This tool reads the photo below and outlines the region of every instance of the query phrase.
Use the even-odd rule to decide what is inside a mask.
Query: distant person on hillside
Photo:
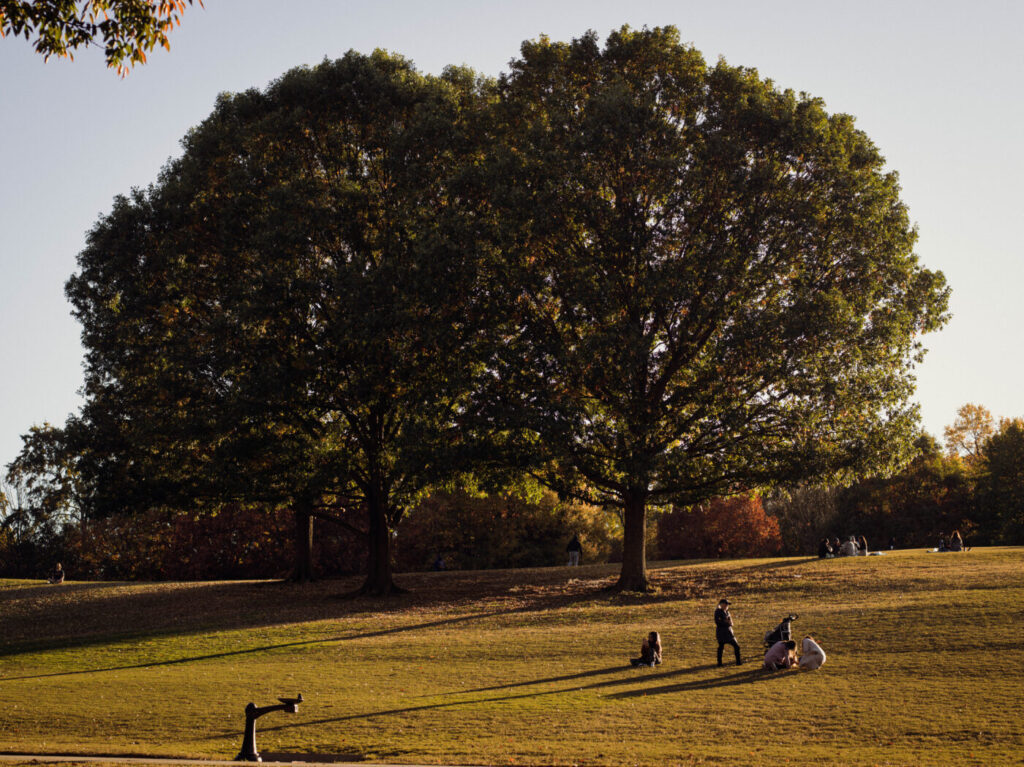
[[[818,554],[819,558],[830,558],[834,557],[833,549],[827,537],[821,540],[819,547]]]
[[[839,551],[839,556],[845,557],[852,556],[856,556],[858,552],[858,547],[853,536],[850,536],[849,539],[842,544]]]
[[[857,541],[858,551],[858,555],[863,556],[867,556],[869,552],[868,545],[865,537],[862,534]]]
[[[793,668],[796,663],[796,644],[795,640],[778,641],[770,647],[764,657],[764,669],[770,671]]]
[[[62,564],[58,562],[50,573],[47,578],[48,583],[53,584],[59,584],[64,582],[65,578],[65,572],[62,567]]]
[[[731,601],[722,597],[714,613],[714,619],[716,626],[716,638],[718,643],[717,656],[717,666],[723,666],[723,651],[725,646],[729,644],[733,647],[736,665],[742,665],[740,648],[734,634],[733,621],[729,608]]]
[[[938,541],[937,550],[939,552],[943,552],[948,551],[947,540],[944,533],[940,532]]]
[[[895,536],[894,536],[890,538],[889,546],[889,550],[894,550],[896,546],[896,541]]]
[[[839,537],[833,537],[832,544],[833,556],[837,557],[841,555],[841,543]]]
[[[955,552],[959,552],[964,550],[964,544],[958,530],[956,530],[950,535],[948,546],[949,550]]]
[[[642,641],[640,658],[631,659],[630,662],[633,667],[644,666],[653,667],[662,663],[662,646],[659,633],[656,631],[651,631],[647,637]]]
[[[801,654],[799,660],[799,667],[804,670],[815,670],[821,667],[826,661],[826,656],[823,650],[813,637],[807,636],[802,640]]]
[[[582,547],[577,534],[575,533],[565,549],[569,555],[568,566],[578,566],[580,563],[582,551]]]

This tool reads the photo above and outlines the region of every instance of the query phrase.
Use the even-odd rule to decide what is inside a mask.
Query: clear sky
[[[965,402],[985,404],[996,416],[1024,416],[1024,365],[1019,336],[1024,330],[1024,262],[1019,234],[1024,173],[1024,3],[1013,0],[841,0],[633,0],[629,2],[601,0],[375,0],[206,0],[204,8],[190,8],[171,37],[171,52],[158,51],[123,80],[104,66],[100,52],[80,52],[73,61],[41,59],[23,39],[0,40],[0,467],[13,459],[29,426],[46,421],[59,424],[80,404],[82,348],[62,290],[87,232],[116,195],[153,182],[166,159],[179,154],[179,138],[211,112],[217,93],[263,86],[290,68],[381,47],[410,57],[422,71],[436,73],[448,64],[465,64],[487,75],[498,75],[518,53],[520,42],[542,35],[565,41],[593,28],[602,36],[626,23],[634,27],[672,25],[712,63],[721,55],[732,64],[754,67],[781,86],[823,98],[830,111],[851,113],[901,177],[904,199],[921,233],[917,251],[926,267],[943,270],[953,289],[952,320],[945,330],[925,338],[929,353],[917,375],[924,427],[938,436]]]

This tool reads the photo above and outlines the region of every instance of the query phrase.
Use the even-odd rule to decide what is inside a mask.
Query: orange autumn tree
[[[47,59],[52,55],[73,59],[73,50],[92,45],[103,45],[107,66],[115,69],[123,76],[134,64],[146,62],[146,53],[158,46],[169,49],[168,32],[180,24],[181,15],[195,0],[87,0],[81,3],[70,0],[0,0],[0,37],[15,36],[30,39],[34,36],[34,49]]]
[[[780,550],[782,542],[778,520],[766,514],[760,496],[740,496],[729,498],[716,498],[706,503],[687,508],[674,507],[671,512],[660,517],[658,524],[658,548],[661,557],[666,559],[731,558],[773,555]]]

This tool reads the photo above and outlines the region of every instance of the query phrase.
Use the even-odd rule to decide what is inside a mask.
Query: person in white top
[[[799,665],[802,670],[815,670],[821,667],[826,661],[826,655],[823,650],[811,636],[806,636],[802,642],[802,653],[799,660]]]

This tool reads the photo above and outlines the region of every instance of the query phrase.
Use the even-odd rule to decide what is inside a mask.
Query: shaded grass
[[[941,555],[909,552],[846,560],[785,559],[664,563],[653,569],[658,591],[642,596],[601,591],[617,575],[614,566],[406,575],[399,582],[413,592],[387,601],[339,598],[359,581],[328,581],[305,586],[265,582],[182,584],[64,584],[0,581],[0,751],[233,757],[240,746],[244,704],[262,705],[301,691],[306,701],[297,715],[273,714],[259,721],[257,743],[265,758],[334,757],[347,760],[469,764],[1012,764],[1024,761],[1024,731],[1020,718],[1024,669],[1024,548]],[[830,659],[819,673],[760,673],[760,636],[790,610],[801,614],[795,628],[818,637]],[[720,595],[730,596],[747,665],[716,668],[712,612]],[[630,669],[626,662],[649,629],[662,632],[666,662],[657,669]]]

